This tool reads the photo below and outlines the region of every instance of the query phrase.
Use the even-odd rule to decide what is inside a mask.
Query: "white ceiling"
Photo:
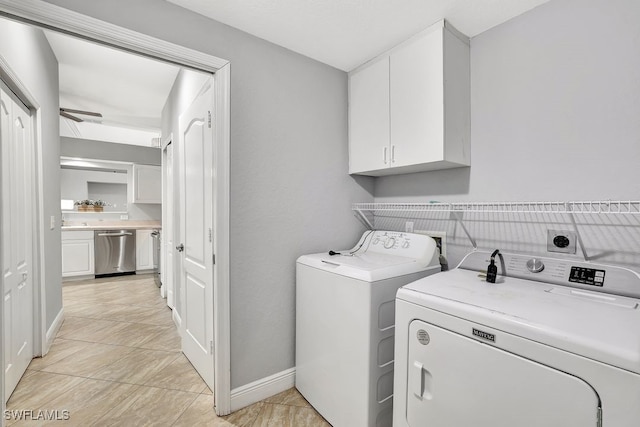
[[[206,16],[345,71],[349,71],[406,39],[439,20],[445,18],[462,33],[472,37],[550,0],[239,0],[166,0]]]
[[[81,40],[55,32],[45,31],[46,36],[59,62],[60,107],[98,112],[103,114],[103,119],[97,120],[105,125],[151,131],[159,133],[161,122],[161,112],[180,67]],[[76,125],[79,129],[88,124],[92,124],[89,116],[79,116],[87,121]]]

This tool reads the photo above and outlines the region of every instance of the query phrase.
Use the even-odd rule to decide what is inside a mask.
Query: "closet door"
[[[33,194],[32,169],[32,161],[31,118],[28,109],[8,95],[4,87],[0,85],[0,131],[2,151],[2,262],[4,289],[3,299],[4,319],[4,340],[3,345],[5,368],[5,400],[9,398],[33,357],[33,282],[32,259],[32,230],[33,220],[31,199]]]

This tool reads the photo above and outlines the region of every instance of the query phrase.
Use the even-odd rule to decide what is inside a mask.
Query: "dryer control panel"
[[[519,254],[502,254],[502,258],[496,258],[496,263],[498,267],[498,276],[514,277],[541,282],[560,285],[593,291],[640,298],[640,275],[633,271],[622,267],[598,264],[568,259],[553,258],[530,256]],[[490,261],[490,252],[476,251],[467,255],[460,264],[458,268],[480,271],[485,270]]]
[[[366,232],[362,237],[368,241],[364,243],[363,248],[368,252],[372,252],[414,258],[420,262],[430,263],[438,253],[436,242],[430,237],[426,235],[402,232],[386,231],[375,231],[373,232]]]

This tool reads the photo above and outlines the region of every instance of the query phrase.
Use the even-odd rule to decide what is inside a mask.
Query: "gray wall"
[[[161,150],[157,148],[138,146],[75,138],[61,137],[60,156],[73,157],[103,160],[120,161],[152,165],[161,165]]]
[[[637,200],[640,193],[638,170],[640,163],[640,32],[640,3],[636,0],[554,0],[471,39],[471,167],[467,168],[378,178],[375,184],[375,198],[378,202],[401,201],[582,200]],[[491,237],[491,227],[484,229],[487,246],[520,240],[523,226],[514,226],[514,231],[505,230]],[[612,250],[637,252],[639,248],[619,239],[608,244]]]
[[[4,19],[0,19],[0,53],[10,66],[14,73],[18,75],[31,94],[35,97],[40,106],[39,117],[41,134],[37,136],[41,139],[41,166],[38,171],[44,184],[42,209],[45,220],[45,227],[42,231],[45,259],[42,275],[45,285],[46,327],[49,328],[62,307],[61,278],[61,238],[59,226],[52,230],[48,227],[50,216],[54,217],[57,224],[60,224],[59,152],[58,83],[58,63],[42,31]]]
[[[163,1],[154,0],[95,2],[79,0],[50,0],[48,1],[106,21],[226,59],[231,61],[231,333],[231,381],[234,388],[294,366],[295,260],[299,255],[352,245],[363,230],[350,211],[351,202],[372,201],[373,179],[349,177],[347,151],[347,77],[345,73]]]

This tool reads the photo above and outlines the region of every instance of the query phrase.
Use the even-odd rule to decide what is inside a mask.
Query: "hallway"
[[[180,351],[180,338],[171,319],[171,311],[161,297],[151,275],[139,275],[64,283],[63,290],[65,320],[48,354],[43,358],[34,359],[6,406],[13,418],[4,422],[8,426],[57,424],[68,426],[108,425],[203,426],[329,426],[294,389],[289,390],[225,417],[217,417],[213,411],[213,394]],[[40,411],[48,411],[60,420],[52,422],[34,421]],[[15,420],[21,415],[28,419]]]

